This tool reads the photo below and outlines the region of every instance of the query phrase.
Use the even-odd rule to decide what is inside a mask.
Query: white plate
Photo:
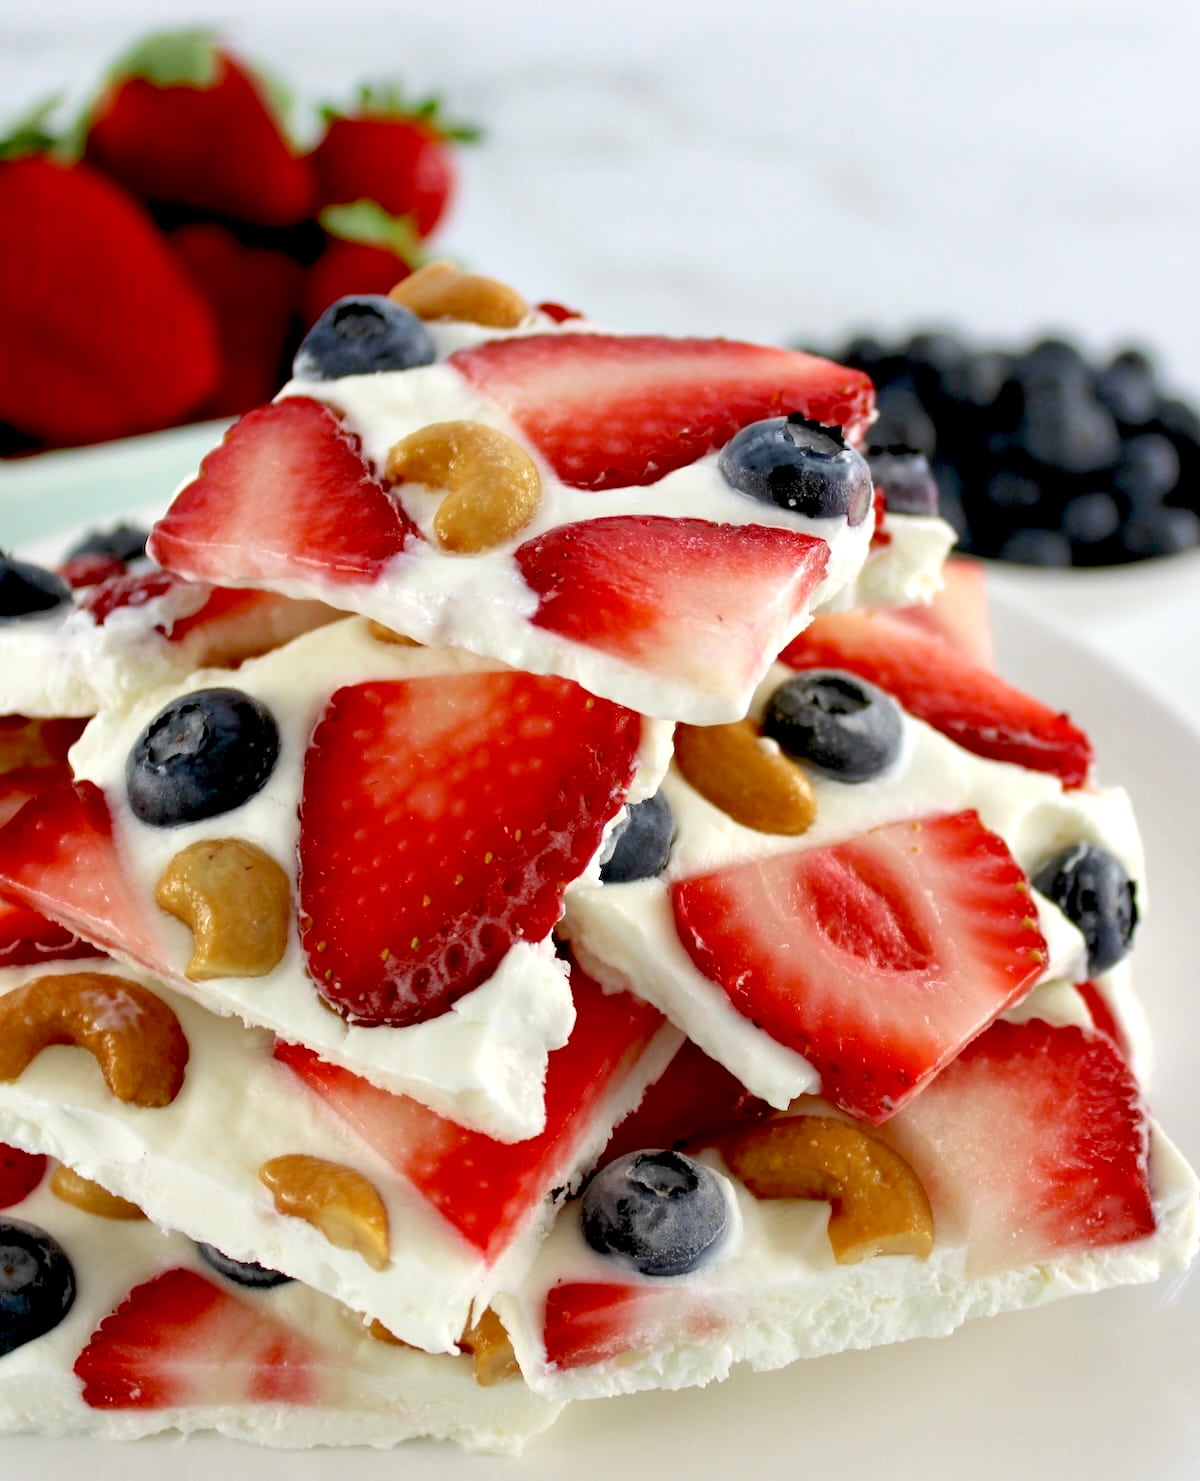
[[[100,1481],[198,1481],[391,1481],[395,1477],[466,1481],[503,1474],[535,1481],[609,1481],[653,1475],[697,1481],[724,1481],[746,1468],[755,1476],[906,1481],[1194,1481],[1200,1473],[1200,1280],[1180,1277],[1151,1288],[1117,1290],[969,1325],[951,1338],[843,1355],[764,1375],[740,1373],[721,1387],[576,1405],[515,1464],[466,1455],[432,1444],[407,1445],[400,1454],[264,1451],[207,1436],[117,1446],[22,1436],[0,1440],[0,1473],[24,1481],[56,1481],[83,1474]],[[1159,1117],[1194,1162],[1200,1152],[1200,1100],[1194,1090],[1200,1007],[1194,952],[1200,878],[1200,733],[1116,666],[1004,595],[996,603],[1000,666],[1012,679],[1073,713],[1096,741],[1103,779],[1124,781],[1134,798],[1146,837],[1153,902],[1138,946],[1139,982],[1159,1048],[1152,1100]],[[0,544],[21,544],[47,558],[55,547],[46,537],[82,520],[106,521],[131,508],[159,501],[193,466],[214,430],[190,429],[125,445],[40,460],[0,475]]]

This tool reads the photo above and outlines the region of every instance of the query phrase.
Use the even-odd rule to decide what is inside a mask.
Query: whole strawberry
[[[319,219],[325,234],[325,246],[305,275],[300,312],[306,329],[311,327],[329,305],[345,295],[385,294],[423,261],[418,238],[408,217],[392,218],[372,201],[361,200],[349,206],[331,206],[322,211]]]
[[[451,125],[439,119],[439,103],[431,98],[415,106],[407,105],[396,90],[364,88],[355,107],[344,115],[328,109],[326,134],[309,158],[317,178],[317,198],[320,208],[366,200],[376,202],[389,216],[409,218],[419,238],[429,237],[443,217],[455,189],[457,174],[450,143],[476,139],[479,132],[470,126]]]
[[[267,99],[262,83],[203,32],[157,34],[142,42],[116,66],[109,83],[93,109],[86,141],[86,157],[140,198],[185,206],[264,226],[288,226],[306,217],[312,205],[313,183],[308,163],[293,152]]]
[[[83,444],[156,429],[185,419],[212,390],[218,375],[216,332],[210,312],[143,208],[119,187],[85,164],[61,164],[42,152],[0,159],[0,336],[0,419],[35,441],[53,445]]]

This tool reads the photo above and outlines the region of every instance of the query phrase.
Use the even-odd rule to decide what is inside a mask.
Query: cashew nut
[[[463,271],[449,261],[441,260],[425,265],[395,285],[389,293],[390,299],[424,320],[450,319],[495,328],[516,328],[529,314],[529,306],[518,292],[495,279]]]
[[[137,1205],[113,1193],[63,1163],[55,1169],[49,1184],[51,1191],[62,1201],[96,1216],[116,1220],[143,1220],[147,1217]]]
[[[38,1054],[50,1045],[69,1044],[84,1048],[94,1056],[112,1094],[121,1101],[147,1107],[170,1105],[182,1086],[189,1051],[187,1040],[172,1008],[141,984],[107,974],[79,972],[37,978],[0,998],[0,1080],[10,1081],[19,1077]]]
[[[269,855],[255,845],[235,838],[201,840],[176,853],[157,883],[155,898],[160,907],[189,926],[193,933],[193,954],[185,972],[189,979],[197,981],[218,977],[256,977],[268,974],[280,962],[286,949],[290,916],[290,885],[284,870]]]
[[[520,1371],[509,1336],[501,1320],[490,1305],[480,1315],[473,1324],[464,1331],[459,1344],[462,1349],[473,1356],[475,1380],[479,1386],[491,1386],[520,1376]]]
[[[933,1250],[933,1215],[925,1189],[910,1165],[892,1148],[864,1128],[831,1116],[803,1115],[757,1123],[733,1136],[722,1149],[727,1165],[756,1198],[767,1199],[791,1198],[826,1201],[832,1204],[828,1233],[836,1262],[847,1264],[880,1254],[910,1254],[925,1259]]]
[[[391,482],[416,482],[448,490],[434,517],[434,535],[445,550],[473,554],[496,547],[518,534],[534,516],[541,498],[541,478],[531,457],[513,438],[480,422],[456,421],[430,424],[396,443],[389,453],[386,473]]]
[[[752,719],[714,726],[677,725],[675,733],[675,760],[683,776],[698,793],[740,825],[763,833],[794,836],[805,833],[812,824],[817,812],[816,797],[809,779],[797,764],[763,739]]]
[[[332,1245],[358,1252],[372,1269],[382,1271],[390,1264],[388,1212],[375,1186],[359,1172],[340,1164],[304,1154],[288,1154],[270,1159],[260,1167],[260,1179],[272,1194],[278,1213],[301,1218],[319,1230]]]

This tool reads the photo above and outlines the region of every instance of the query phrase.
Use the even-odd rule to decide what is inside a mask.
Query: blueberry
[[[52,610],[71,600],[71,590],[68,584],[55,573],[35,565],[19,561],[0,554],[0,621]]]
[[[899,755],[903,735],[901,713],[895,701],[882,690],[850,673],[834,670],[809,670],[782,684],[770,697],[762,722],[762,733],[777,742],[781,749],[821,774],[848,784],[873,779],[892,765]]]
[[[1094,491],[1076,496],[1065,505],[1060,522],[1061,531],[1075,544],[1095,545],[1110,538],[1120,525],[1121,517],[1117,503],[1110,493]]]
[[[34,1225],[15,1219],[0,1219],[0,1357],[54,1329],[67,1316],[75,1297],[75,1276],[70,1261],[61,1247],[49,1234]]]
[[[1032,527],[1016,530],[1004,540],[997,553],[1000,559],[1018,564],[1047,567],[1066,567],[1072,564],[1072,550],[1070,540],[1060,531]]]
[[[1138,919],[1135,885],[1114,855],[1092,844],[1081,842],[1064,849],[1044,864],[1031,879],[1035,888],[1055,903],[1081,932],[1087,945],[1089,973],[1103,972],[1122,959],[1128,951]]]
[[[613,835],[611,851],[601,865],[600,876],[604,883],[621,883],[656,877],[665,868],[675,831],[675,819],[665,793],[659,792],[627,809],[625,817]]]
[[[236,688],[218,688],[192,692],[167,704],[138,737],[126,761],[126,781],[131,809],[141,821],[155,826],[166,827],[213,817],[241,806],[264,786],[276,763],[279,750],[279,734],[271,713],[259,702]]]
[[[880,445],[902,443],[933,457],[936,448],[937,434],[935,425],[919,397],[911,379],[906,376],[880,388],[877,393],[877,418],[872,428],[872,437]]]
[[[1070,379],[1030,380],[1027,386],[1024,413],[1015,435],[1016,444],[1035,462],[1049,468],[1075,474],[1092,474],[1115,463],[1120,453],[1120,440],[1111,413],[1099,403],[1087,388],[1077,385]]]
[[[846,442],[840,430],[795,414],[756,422],[742,429],[721,451],[718,465],[727,482],[741,493],[812,518],[846,517],[851,526],[861,523],[872,505],[873,491],[865,458]]]
[[[890,444],[886,446],[872,445],[868,450],[868,463],[874,484],[884,492],[887,510],[892,513],[923,515],[936,515],[938,511],[938,487],[925,454],[903,444]]]
[[[300,345],[293,364],[293,374],[296,379],[324,381],[351,375],[414,368],[432,363],[435,358],[434,345],[424,325],[411,312],[382,295],[346,296],[334,302],[319,318]]]
[[[1160,433],[1149,432],[1128,439],[1122,446],[1120,460],[1112,477],[1115,489],[1126,498],[1133,509],[1140,511],[1160,502],[1175,486],[1180,476],[1180,458],[1175,446],[1168,438]]]
[[[280,1272],[272,1270],[254,1262],[240,1262],[226,1255],[210,1244],[197,1242],[196,1247],[203,1259],[214,1269],[236,1284],[252,1289],[267,1289],[291,1282],[293,1278]]]
[[[1136,559],[1179,553],[1200,544],[1200,518],[1192,509],[1160,506],[1132,516],[1119,530],[1119,539],[1125,552]]]
[[[683,1153],[669,1150],[642,1150],[619,1157],[596,1173],[584,1190],[582,1201],[582,1230],[588,1245],[599,1253],[626,1257],[638,1272],[651,1276],[675,1276],[693,1271],[718,1244],[728,1224],[728,1205],[716,1174]]]
[[[93,530],[81,541],[69,550],[63,560],[71,560],[85,556],[107,556],[126,564],[145,556],[148,537],[148,532],[142,528],[123,523],[106,530]]]
[[[1119,424],[1128,428],[1140,428],[1152,421],[1158,411],[1159,397],[1153,365],[1145,354],[1136,350],[1127,350],[1115,356],[1107,368],[1100,372],[1096,380],[1097,395],[1113,414]]]

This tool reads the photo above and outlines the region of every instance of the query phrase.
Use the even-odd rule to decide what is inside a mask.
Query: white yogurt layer
[[[715,452],[646,486],[594,492],[567,487],[499,405],[473,386],[446,358],[458,350],[513,335],[597,332],[597,326],[575,319],[561,325],[534,311],[518,329],[506,334],[466,324],[429,324],[439,359],[429,366],[321,381],[292,379],[279,395],[318,399],[343,417],[373,468],[381,473],[394,443],[431,423],[469,419],[500,430],[526,448],[541,476],[541,501],[532,521],[506,544],[477,555],[447,555],[432,539],[432,522],[442,494],[419,485],[403,484],[392,491],[427,540],[396,555],[374,583],[344,584],[321,576],[264,581],[260,584],[294,597],[311,597],[375,619],[426,643],[464,648],[530,672],[560,674],[603,696],[655,717],[713,724],[743,714],[758,675],[819,608],[849,602],[869,553],[874,514],[853,528],[843,519],[810,519],[737,493],[720,474]],[[808,534],[825,541],[829,553],[824,577],[796,619],[764,624],[760,650],[747,676],[657,672],[531,624],[539,600],[522,577],[513,555],[521,544],[562,525],[614,515],[687,517],[721,524],[771,526]],[[869,583],[873,599],[893,604],[930,598],[953,533],[940,520],[890,519],[892,543],[872,553]]]
[[[188,1432],[207,1430],[284,1449],[336,1444],[387,1447],[418,1437],[451,1440],[469,1450],[511,1455],[555,1420],[561,1406],[534,1396],[519,1380],[484,1388],[475,1382],[469,1357],[431,1355],[370,1338],[361,1317],[329,1297],[296,1283],[259,1291],[235,1285],[213,1271],[183,1234],[165,1232],[148,1222],[107,1220],[64,1203],[50,1191],[48,1176],[36,1191],[0,1216],[31,1223],[52,1235],[64,1249],[76,1274],[76,1300],[64,1320],[50,1332],[0,1357],[0,1433],[86,1434],[109,1439],[132,1439],[168,1430]],[[266,1318],[294,1328],[320,1351],[314,1400],[308,1404],[238,1401],[171,1408],[96,1409],[86,1404],[72,1366],[98,1326],[136,1286],[179,1267],[201,1274]]]
[[[70,1046],[45,1049],[14,1082],[0,1083],[0,1141],[48,1153],[140,1206],[156,1224],[214,1245],[232,1257],[283,1271],[359,1313],[378,1319],[396,1336],[431,1353],[451,1352],[475,1310],[482,1310],[499,1287],[519,1282],[549,1228],[559,1200],[594,1162],[617,1121],[632,1109],[678,1048],[681,1036],[664,1025],[638,1057],[612,1074],[585,1126],[562,1138],[529,1210],[489,1260],[419,1190],[272,1054],[272,1035],[205,1011],[145,974],[107,962],[86,961],[0,971],[0,994],[33,979],[85,969],[136,979],[156,992],[174,1011],[188,1041],[189,1055],[182,1089],[171,1104],[153,1109],[126,1104],[113,1097],[87,1052]],[[388,1211],[390,1263],[377,1272],[355,1251],[336,1247],[307,1221],[278,1213],[258,1171],[271,1157],[304,1154],[354,1169],[373,1183]]]
[[[729,1173],[716,1150],[701,1153],[737,1206],[737,1216],[716,1253],[691,1274],[666,1279],[641,1276],[589,1248],[581,1232],[578,1199],[565,1207],[525,1283],[495,1300],[525,1376],[536,1392],[559,1399],[592,1398],[655,1388],[679,1388],[724,1379],[737,1362],[765,1371],[797,1360],[920,1337],[945,1336],[970,1319],[1041,1305],[1058,1297],[1147,1282],[1187,1267],[1200,1245],[1200,1186],[1190,1167],[1156,1123],[1150,1121],[1149,1169],[1156,1228],[1151,1236],[1127,1243],[1070,1252],[981,1274],[964,1243],[936,1229],[933,1251],[925,1261],[909,1255],[876,1256],[854,1264],[837,1264],[827,1234],[830,1204],[817,1201],[757,1199]],[[616,1282],[643,1290],[649,1301],[636,1350],[574,1369],[549,1365],[543,1335],[547,1294],[561,1284]],[[1087,1009],[1070,983],[1047,983],[1012,1016],[1089,1027]],[[796,1110],[840,1115],[821,1101],[804,1101]]]
[[[209,1008],[270,1030],[386,1088],[410,1095],[438,1112],[506,1141],[535,1135],[544,1124],[543,1087],[547,1052],[564,1044],[574,1019],[565,970],[550,940],[515,942],[492,977],[435,1018],[404,1028],[352,1026],[324,1005],[306,967],[294,916],[303,761],[312,730],[333,692],[344,685],[441,674],[495,671],[503,666],[462,652],[406,647],[376,641],[359,618],[324,627],[238,669],[236,687],[262,701],[276,719],[281,739],[279,759],[265,786],[241,808],[194,824],[158,829],[138,821],[125,801],[125,760],[139,733],[171,697],[229,681],[228,673],[202,671],[170,689],[162,689],[94,719],[70,755],[75,774],[105,790],[128,875],[144,903],[157,948],[151,966],[168,974],[173,985]],[[190,931],[154,904],[155,885],[174,855],[197,840],[234,836],[259,846],[283,867],[292,885],[293,921],[285,958],[266,977],[224,977],[193,984],[184,975],[193,948]],[[656,789],[669,755],[670,728],[647,720],[629,800],[633,803]],[[584,874],[598,875],[595,860]]]
[[[908,819],[976,808],[985,827],[1002,837],[1027,875],[1059,850],[1080,839],[1105,847],[1117,857],[1142,891],[1143,851],[1128,796],[1122,789],[1066,790],[1055,776],[973,755],[921,721],[904,714],[901,755],[887,772],[868,782],[847,784],[812,775],[818,814],[810,830],[799,838],[770,835],[741,826],[700,796],[673,767],[663,785],[675,815],[677,831],[666,870],[659,878],[578,890],[568,899],[565,929],[585,970],[609,986],[629,988],[656,1005],[709,1055],[722,1063],[756,1094],[780,1109],[800,1094],[818,1091],[820,1078],[809,1062],[738,1013],[723,990],[699,971],[677,937],[668,891],[671,883],[758,858],[836,844],[877,827]],[[1050,951],[1041,979],[1081,980],[1086,974],[1084,940],[1051,902],[1034,892],[1040,926]],[[777,664],[758,690],[751,713],[759,717],[772,690],[795,673]]]

